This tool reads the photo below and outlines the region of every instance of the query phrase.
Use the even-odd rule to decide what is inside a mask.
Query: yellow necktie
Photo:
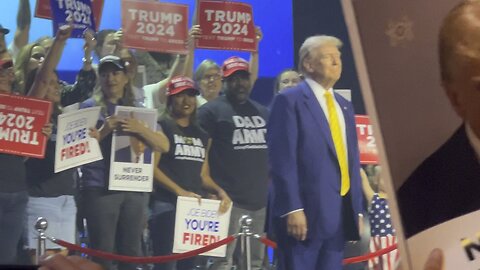
[[[345,147],[343,141],[342,131],[340,127],[339,121],[335,105],[334,98],[332,93],[326,90],[325,96],[329,118],[329,124],[332,137],[340,168],[341,174],[341,188],[340,192],[341,196],[345,196],[349,190],[350,186],[350,182],[349,175],[347,159]]]

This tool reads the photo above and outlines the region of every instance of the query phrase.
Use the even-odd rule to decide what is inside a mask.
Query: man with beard
[[[237,233],[240,228],[238,221],[242,215],[249,215],[254,219],[253,232],[262,232],[264,228],[268,173],[266,136],[266,121],[269,113],[265,107],[249,99],[252,86],[250,78],[249,65],[247,61],[238,57],[231,57],[225,61],[222,67],[223,86],[225,95],[207,103],[198,109],[198,117],[200,124],[209,134],[212,139],[209,159],[212,178],[225,190],[233,202],[229,234]],[[213,269],[231,269],[236,241],[227,246],[226,257],[214,262]],[[255,240],[252,244],[252,269],[261,269],[263,256],[263,247]]]

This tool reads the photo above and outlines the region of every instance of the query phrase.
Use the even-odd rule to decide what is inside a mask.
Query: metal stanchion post
[[[241,227],[241,252],[242,264],[240,269],[245,270],[251,270],[251,238],[253,234],[252,231],[251,226],[252,228],[253,219],[248,215],[244,215],[240,218],[239,222]]]
[[[35,229],[38,233],[38,237],[36,253],[36,264],[38,264],[41,256],[43,256],[46,252],[46,242],[47,236],[46,238],[45,232],[48,226],[48,223],[46,219],[42,217],[38,217],[36,222],[35,225]]]

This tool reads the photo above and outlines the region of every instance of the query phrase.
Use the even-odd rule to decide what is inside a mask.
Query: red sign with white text
[[[148,2],[129,0],[122,0],[122,28],[124,33],[123,38],[124,46],[130,48],[152,51],[183,54],[188,54],[185,44],[188,36],[188,6],[176,4],[155,2]]]
[[[197,41],[196,48],[228,50],[249,51],[257,51],[255,27],[253,20],[252,8],[250,4],[222,1],[200,1],[197,14],[199,24],[202,30],[202,35]]]
[[[51,7],[50,2],[52,0],[37,0],[35,10],[35,17],[47,19],[52,19]],[[102,12],[103,10],[104,0],[91,0],[94,18],[95,19],[96,31],[98,31],[101,20]],[[70,0],[62,0],[60,1],[65,1],[65,5],[67,5],[67,2],[72,4],[73,6],[74,1]]]
[[[378,152],[375,139],[373,135],[373,128],[371,124],[368,116],[364,115],[356,115],[355,118],[359,147],[360,155],[360,164],[379,164]]]
[[[0,153],[4,153],[29,157],[44,158],[47,138],[41,131],[45,124],[49,123],[51,112],[51,102],[47,101],[23,96],[0,94]]]

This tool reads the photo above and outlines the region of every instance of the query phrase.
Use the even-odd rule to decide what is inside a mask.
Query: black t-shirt
[[[245,104],[231,104],[225,96],[221,96],[216,99],[207,103],[198,109],[198,117],[201,127],[207,131],[212,139],[212,144],[209,155],[210,169],[212,177],[228,194],[236,205],[242,208],[250,210],[257,210],[266,206],[268,174],[268,166],[266,136],[266,122],[268,118],[268,112],[267,108],[249,99]]]
[[[0,192],[5,193],[9,193],[25,191],[27,189],[26,185],[25,172],[25,166],[22,157],[14,155],[4,154],[0,154]]]
[[[178,126],[175,121],[169,118],[162,118],[159,123],[164,133],[168,137],[170,144],[170,148],[168,153],[163,153],[158,164],[158,168],[177,184],[184,189],[199,194],[202,192],[202,186],[201,171],[205,158],[208,141],[208,134],[204,131],[196,124],[192,124],[187,127]],[[155,183],[155,192],[153,196],[154,199],[176,203],[177,196],[163,187],[161,184]]]
[[[75,191],[74,169],[68,169],[54,174],[55,155],[56,133],[55,126],[53,132],[47,143],[45,155],[44,159],[29,158],[26,162],[26,176],[29,195],[33,197],[57,197],[63,195],[73,195]]]

